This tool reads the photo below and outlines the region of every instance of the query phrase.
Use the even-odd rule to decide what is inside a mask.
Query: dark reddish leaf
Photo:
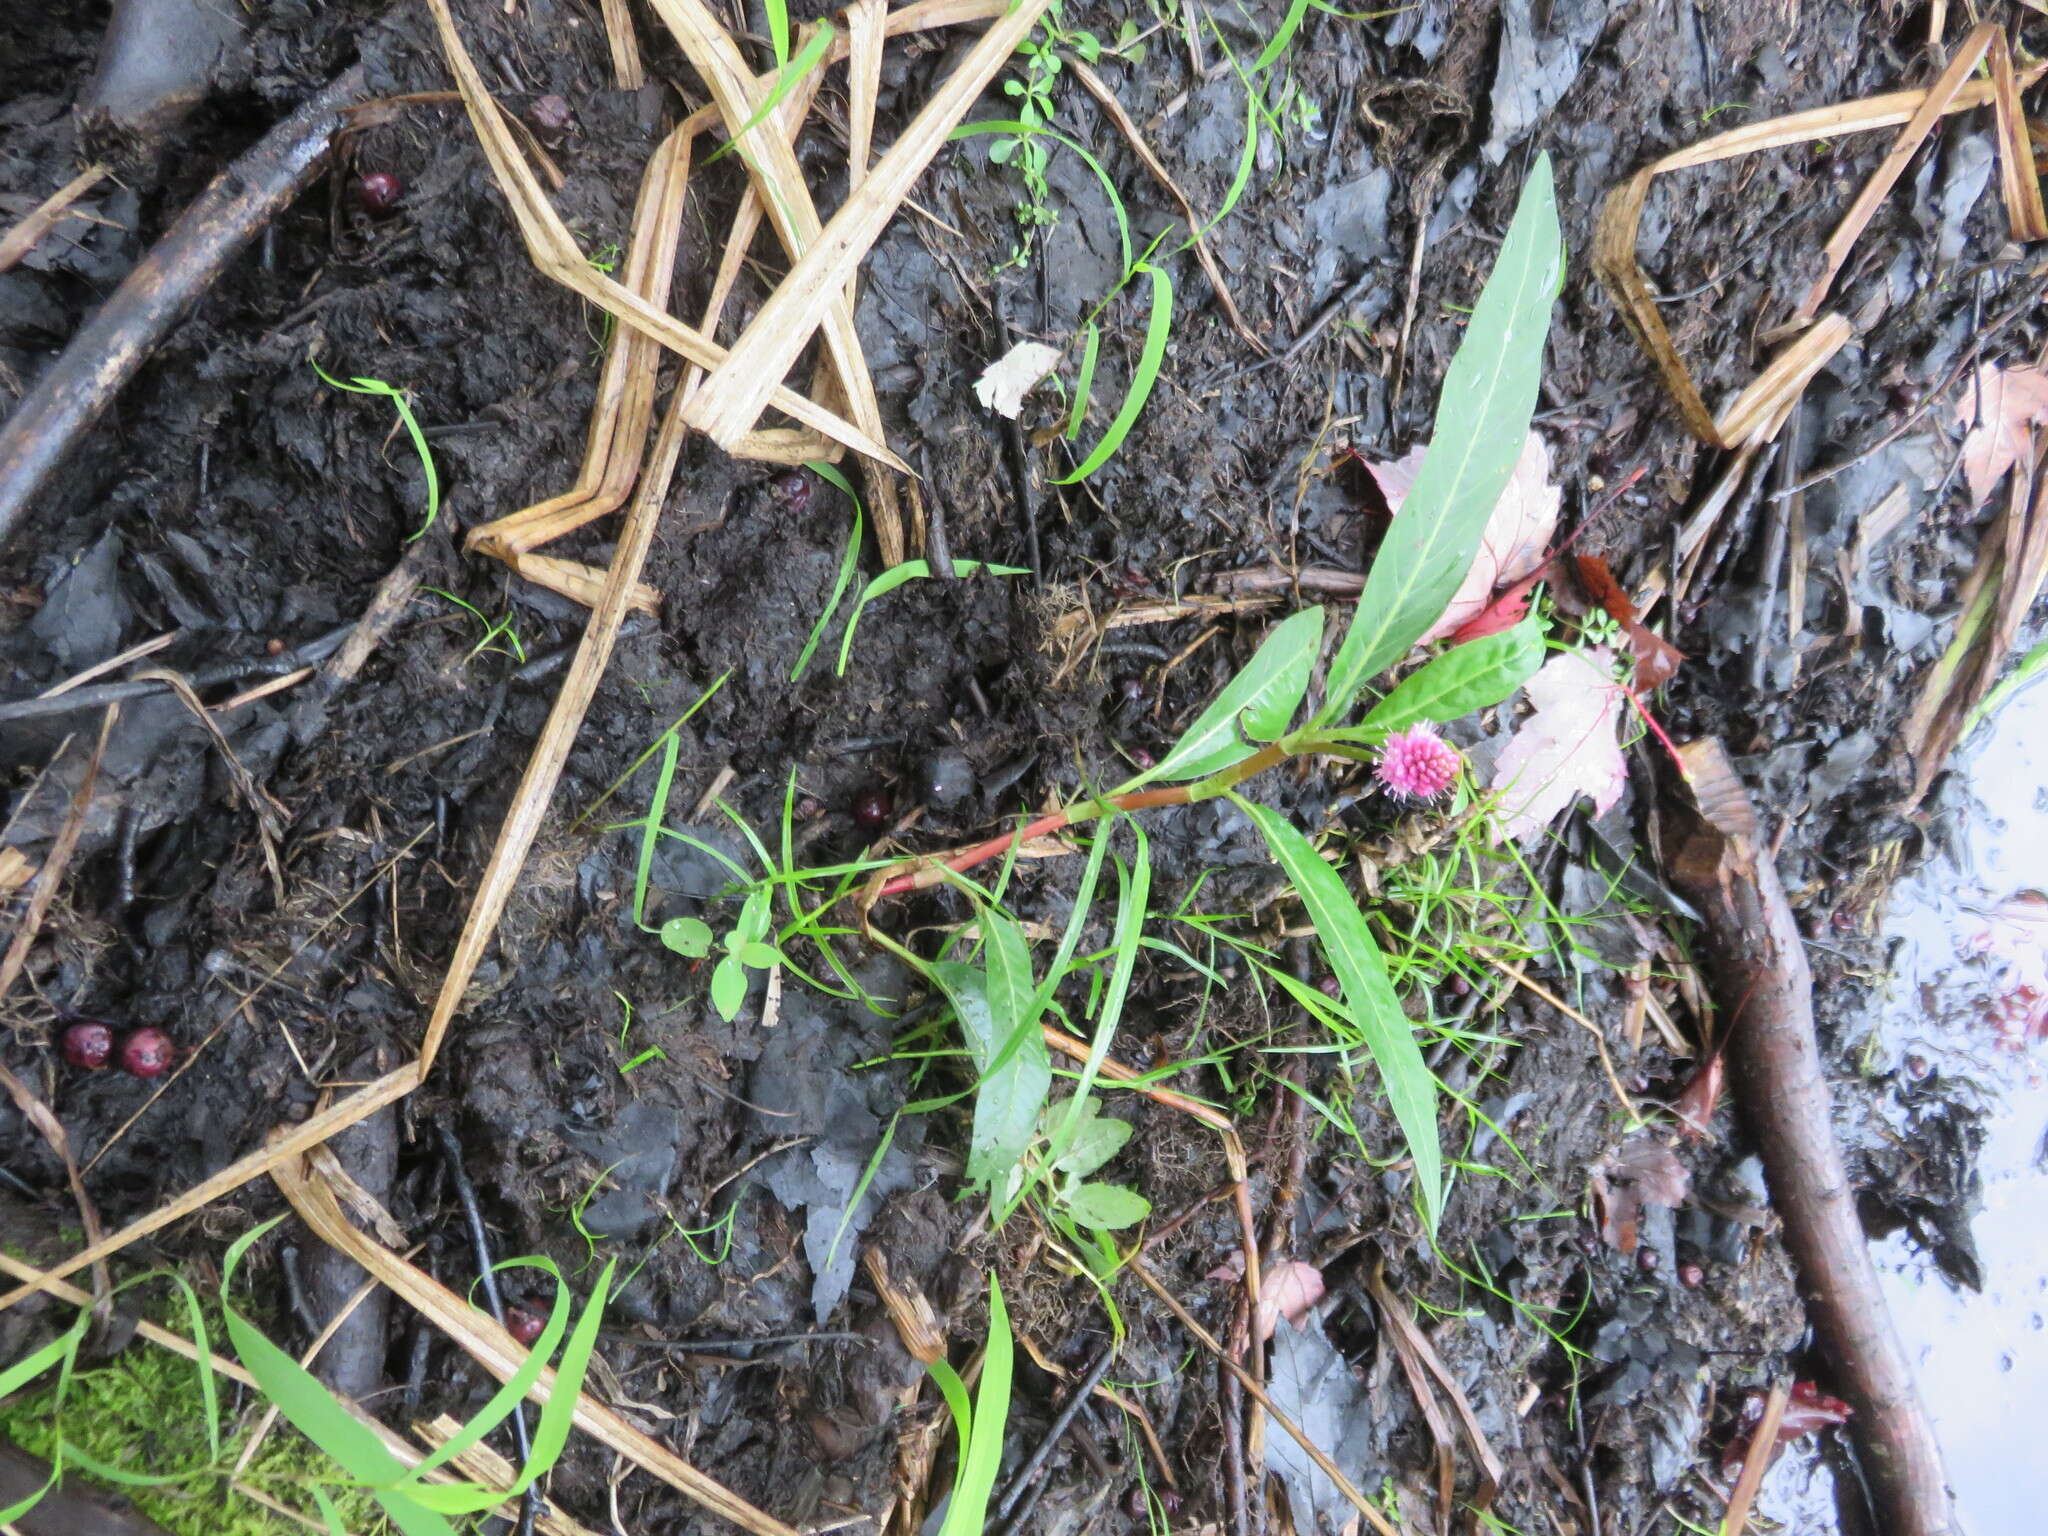
[[[1692,1078],[1681,1093],[1674,1107],[1681,1131],[1689,1139],[1699,1139],[1708,1135],[1721,1093],[1725,1074],[1723,1052],[1716,1050],[1698,1065]]]
[[[1672,677],[1685,657],[1675,647],[1642,624],[1633,602],[1619,584],[1604,559],[1597,556],[1579,555],[1573,557],[1580,586],[1623,628],[1636,661],[1633,687],[1640,694],[1654,690]]]
[[[1792,1388],[1779,1423],[1771,1454],[1773,1458],[1789,1443],[1821,1429],[1845,1423],[1854,1413],[1850,1405],[1823,1392],[1811,1381],[1797,1381]],[[1752,1439],[1763,1415],[1767,1394],[1753,1391],[1746,1398],[1739,1415],[1736,1430],[1722,1456],[1723,1475],[1732,1475],[1745,1463]]]
[[[1452,644],[1460,644],[1507,630],[1521,622],[1527,616],[1534,586],[1546,577],[1550,568],[1548,561],[1499,592],[1482,611],[1450,635]]]

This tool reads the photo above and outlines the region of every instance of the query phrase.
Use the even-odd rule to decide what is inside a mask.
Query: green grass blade
[[[988,1503],[1001,1468],[1004,1436],[1011,1399],[1014,1358],[1014,1343],[999,1283],[991,1273],[989,1334],[972,1416],[970,1437],[963,1444],[954,1492],[939,1536],[981,1536],[987,1526]]]
[[[597,1342],[607,1293],[618,1264],[616,1258],[608,1260],[561,1356],[550,1397],[542,1408],[532,1436],[530,1458],[507,1490],[482,1489],[469,1484],[441,1485],[419,1489],[414,1496],[421,1504],[446,1514],[467,1514],[493,1508],[506,1499],[518,1496],[558,1463],[567,1442],[581,1385]]]
[[[1442,1159],[1436,1123],[1436,1084],[1390,982],[1384,960],[1364,918],[1342,880],[1292,824],[1270,808],[1232,796],[1259,829],[1301,899],[1342,988],[1346,1015],[1364,1040],[1379,1071],[1391,1107],[1408,1146],[1428,1228],[1435,1232],[1442,1210]]]
[[[347,1475],[366,1487],[406,1536],[454,1536],[449,1522],[393,1488],[407,1470],[389,1451],[375,1433],[344,1410],[327,1388],[237,1312],[227,1299],[235,1269],[249,1246],[278,1222],[281,1217],[257,1227],[232,1244],[223,1262],[222,1303],[224,1322],[239,1359],[257,1381],[262,1392],[292,1425],[335,1461]]]
[[[652,859],[657,841],[664,829],[667,808],[679,754],[679,737],[670,733],[662,742],[662,758],[653,797],[646,817],[641,825],[641,839],[637,858],[632,915],[636,924],[644,931],[653,931],[645,921],[645,904]]]
[[[912,580],[931,578],[930,564],[922,559],[912,559],[887,569],[871,580],[856,599],[843,635],[835,674],[843,676],[847,667],[856,627],[867,605]],[[1029,574],[1029,569],[967,559],[956,559],[954,565],[957,575],[969,576],[983,572],[1003,576]]]
[[[1085,480],[1117,451],[1140,415],[1158,376],[1172,328],[1174,295],[1173,282],[1163,269],[1142,262],[1136,269],[1150,279],[1152,301],[1144,342],[1125,397],[1106,432],[1084,461],[1066,476],[1056,478],[1050,483],[1063,485]]]
[[[1286,50],[1300,26],[1309,8],[1309,0],[1292,0],[1278,29],[1254,62],[1253,69],[1257,71],[1266,69]]]
[[[912,580],[929,579],[931,574],[929,563],[921,558],[903,562],[880,573],[867,584],[856,598],[843,635],[835,673],[842,677],[845,673],[856,628],[867,604]]]
[[[854,522],[841,556],[838,572],[824,609],[801,650],[790,676],[792,682],[800,681],[840,605],[856,571],[864,529],[864,508],[860,498],[845,477],[829,464],[811,463],[806,466],[839,488],[852,499],[855,511]]]
[[[786,0],[764,0],[764,8],[775,60],[778,66],[788,63],[789,53],[790,29]]]
[[[572,1308],[568,1287],[555,1264],[543,1256],[502,1261],[493,1268],[500,1271],[529,1264],[548,1271],[556,1280],[557,1292],[546,1323],[529,1348],[526,1361],[498,1389],[488,1401],[465,1425],[413,1468],[402,1481],[406,1484],[419,1484],[428,1473],[460,1456],[504,1421],[531,1390],[566,1333]]]
[[[1070,441],[1077,439],[1082,428],[1098,359],[1101,335],[1099,324],[1091,318],[1086,324],[1083,356],[1077,377],[1065,437]]]
[[[1971,712],[1966,719],[1964,729],[1966,734],[1983,720],[1997,713],[2008,700],[2034,680],[2048,665],[2048,641],[2043,641],[2028,652],[2009,675],[1997,684]]]
[[[358,377],[348,384],[329,375],[310,357],[309,363],[322,380],[332,387],[348,392],[381,396],[392,402],[422,464],[428,496],[428,506],[424,522],[404,542],[414,542],[425,534],[437,520],[440,498],[440,490],[437,469],[424,433],[413,412],[405,392],[380,379]]]
[[[1088,1054],[1065,1113],[1051,1137],[1045,1161],[1055,1165],[1066,1154],[1089,1111],[1090,1095],[1115,1039],[1130,986],[1148,912],[1150,880],[1149,843],[1141,825],[1134,819],[1132,825],[1136,840],[1132,867],[1127,871],[1119,864],[1119,887],[1110,979],[1095,1015],[1096,1025]],[[1100,842],[1108,842],[1108,826],[1097,835]]]
[[[709,166],[741,146],[746,136],[772,113],[804,76],[821,63],[836,35],[830,23],[821,23],[796,58],[780,64],[770,90],[753,112],[725,144],[705,158],[704,165]]]
[[[1515,216],[1441,387],[1435,430],[1419,474],[1374,559],[1348,631],[1330,670],[1324,721],[1342,715],[1365,683],[1403,655],[1441,614],[1471,565],[1489,519],[1522,451],[1536,400],[1549,317],[1561,275],[1561,242],[1549,157],[1540,154],[1523,188]]]

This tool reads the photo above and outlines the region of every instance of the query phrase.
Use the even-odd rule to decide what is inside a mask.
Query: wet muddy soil
[[[1077,453],[1050,390],[1028,406],[1018,441],[974,401],[973,380],[1014,338],[1068,342],[1140,248],[1180,214],[1086,92],[1056,87],[1057,123],[1101,163],[1055,153],[1047,187],[1057,217],[1020,264],[1014,174],[983,136],[945,151],[864,269],[858,324],[891,439],[922,477],[953,557],[1029,573],[909,582],[867,607],[842,670],[836,626],[794,682],[852,526],[833,487],[687,447],[647,579],[506,919],[431,1081],[342,1152],[438,1274],[466,1286],[474,1266],[437,1129],[454,1130],[500,1253],[547,1253],[587,1285],[594,1257],[638,1266],[610,1321],[603,1384],[691,1462],[795,1524],[875,1518],[891,1499],[917,1366],[889,1325],[864,1249],[916,1280],[957,1347],[985,1328],[983,1275],[998,1272],[1035,1363],[1022,1367],[1012,1466],[1109,1328],[1086,1283],[961,1199],[964,1112],[903,1118],[846,1215],[898,1110],[959,1089],[958,1072],[900,1045],[903,1021],[787,982],[725,1023],[707,981],[635,925],[638,838],[655,771],[643,754],[676,721],[673,826],[749,864],[733,818],[809,865],[855,859],[882,833],[911,851],[955,845],[1157,754],[1256,646],[1276,609],[1196,614],[1088,644],[1086,619],[1118,604],[1211,594],[1234,571],[1361,567],[1380,522],[1335,450],[1389,459],[1426,437],[1435,388],[1538,150],[1554,164],[1569,255],[1539,416],[1580,547],[1636,588],[1670,567],[1674,534],[1719,470],[1683,431],[1585,259],[1600,197],[1645,161],[1724,127],[1927,80],[1924,12],[1904,6],[1431,0],[1370,22],[1309,9],[1245,158],[1243,67],[1274,20],[1069,1],[1067,26],[1113,39],[1128,20],[1136,59],[1103,53],[1099,71],[1199,210],[1243,195],[1209,240],[1246,322],[1278,354],[1335,301],[1336,320],[1281,364],[1259,368],[1189,252],[1161,258],[1176,287],[1166,365],[1134,431],[1100,472],[1063,487]],[[581,460],[605,320],[532,268],[460,111],[444,102],[376,116],[171,337],[0,558],[0,700],[22,701],[155,635],[173,636],[144,666],[201,679],[216,705],[353,621],[402,561],[421,589],[366,666],[330,698],[290,688],[219,714],[217,741],[176,695],[142,690],[124,702],[73,867],[21,982],[0,1002],[0,1053],[57,1110],[110,1230],[409,1056],[583,611],[461,549],[464,530],[564,489]],[[1532,995],[1448,978],[1421,1006],[1468,1019],[1484,1045],[1435,1063],[1480,1114],[1447,1127],[1466,1166],[1432,1244],[1399,1170],[1386,1112],[1364,1091],[1353,1138],[1289,1111],[1274,1075],[1350,1092],[1238,968],[1208,979],[1166,951],[1147,953],[1124,1039],[1137,1063],[1193,1062],[1168,1085],[1220,1104],[1241,1127],[1259,1206],[1300,1186],[1273,1253],[1315,1265],[1327,1295],[1274,1345],[1275,1397],[1288,1404],[1360,1485],[1428,1528],[1433,1444],[1369,1293],[1371,1276],[1420,1309],[1505,1474],[1495,1514],[1516,1530],[1660,1532],[1713,1524],[1732,1474],[1721,1464],[1746,1397],[1808,1370],[1808,1340],[1753,1149],[1725,1106],[1706,1140],[1672,1140],[1695,1197],[1645,1208],[1632,1251],[1602,1241],[1588,1173],[1624,1149],[1616,1100],[1666,1104],[1691,1080],[1682,990],[1655,894],[1618,896],[1576,822],[1501,880],[1540,928],[1532,879],[1569,919],[1533,966],[1602,1026],[1618,1079],[1586,1030]],[[1809,571],[1797,624],[1768,568],[1772,505],[1746,497],[1726,559],[1670,626],[1688,658],[1661,711],[1678,735],[1712,731],[1784,833],[1781,862],[1814,939],[1839,1116],[1891,1262],[1930,1295],[1979,1280],[2012,1309],[2040,1309],[1966,1217],[2026,1179],[1986,1100],[1901,1031],[1911,974],[1875,930],[1883,884],[1942,827],[1892,810],[1908,774],[1889,749],[1917,676],[1947,642],[1978,528],[1939,419],[1859,458],[2040,277],[2007,247],[1976,117],[1951,121],[1878,217],[1841,302],[1868,322],[1803,408],[1794,474],[1857,458],[1804,503]],[[213,171],[350,60],[379,96],[450,84],[426,9],[365,4],[265,7],[201,101],[155,137],[116,134],[75,111],[104,9],[83,3],[0,18],[0,225],[98,154],[121,176],[0,284],[1,411]],[[1884,147],[1882,134],[1717,165],[1659,183],[1638,250],[1710,399],[1736,387],[1765,355],[1761,329],[1811,282],[1818,249]],[[601,256],[623,242],[646,157],[698,83],[643,21],[652,84],[616,90],[597,7],[536,2],[456,8],[493,89],[529,121],[545,97],[570,107],[555,206]],[[1147,1486],[1173,1529],[1237,1530],[1215,1366],[1135,1284],[1114,1377],[1143,1403],[1165,1465],[1104,1413],[1062,1444],[1022,1529],[1138,1528]],[[1147,1262],[1211,1329],[1228,1331],[1238,1233],[1218,1142],[1172,1110],[1128,1097],[1137,1128],[1115,1169],[1163,1217],[1191,1211]],[[1228,916],[1282,947],[1284,881],[1235,811],[1170,810],[1147,821],[1155,910]],[[0,724],[4,839],[39,860],[62,820],[98,715],[17,711]],[[398,1305],[330,1369],[370,1398],[462,1411],[482,1379]],[[56,1060],[53,1041],[73,1015],[165,1029],[190,1062],[169,1087]],[[647,872],[649,920],[730,917],[725,867],[702,847],[667,841]],[[251,1261],[283,1338],[325,1315],[335,1272],[301,1233]],[[1414,837],[1325,766],[1259,792],[1368,846]],[[677,310],[701,305],[742,179],[731,164],[702,168],[683,230]],[[260,1180],[127,1256],[193,1267],[282,1205]],[[893,43],[882,75],[885,143],[951,67],[957,34]],[[1807,1446],[1766,1490],[1762,1511],[1812,1531],[1857,1485]],[[1348,1509],[1290,1442],[1265,1434],[1275,1518],[1342,1529]],[[0,1164],[14,1195],[70,1221],[62,1165],[1,1106]],[[1105,427],[1138,357],[1145,316],[1128,296],[1104,310],[1097,400],[1083,442]],[[1078,859],[1023,861],[1006,899],[1055,930],[1074,895]],[[306,362],[410,392],[439,484],[439,507],[386,402],[330,390]],[[698,1529],[700,1517],[636,1473],[619,1490],[625,1530]],[[1653,805],[1650,745],[1600,834],[1626,863]],[[606,1464],[578,1452],[550,1494],[589,1525],[607,1523]],[[845,946],[863,986],[885,1003],[923,1002],[886,955]],[[843,145],[817,137],[805,166],[828,209],[844,194]],[[951,893],[919,897],[896,922],[927,935],[973,912]],[[2002,1526],[1975,1456],[1958,1458],[1977,1534]],[[2031,358],[2040,337],[2025,305],[1985,356]],[[1642,1030],[1634,976],[1680,1018],[1673,1039]],[[1911,510],[1874,550],[1860,531],[1896,485]],[[394,211],[365,211],[358,181],[396,177]],[[602,564],[608,523],[552,551]]]

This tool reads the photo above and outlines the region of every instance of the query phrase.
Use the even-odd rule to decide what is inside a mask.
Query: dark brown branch
[[[88,432],[137,370],[229,262],[322,171],[343,110],[363,92],[365,74],[359,65],[344,72],[220,174],[147,255],[113,295],[81,329],[0,430],[0,547],[10,538],[64,458]]]
[[[1771,1193],[1817,1335],[1856,1414],[1851,1422],[1881,1528],[1894,1536],[1953,1536],[1955,1526],[1939,1450],[1881,1291],[1832,1127],[1832,1107],[1814,1031],[1811,975],[1796,923],[1742,787],[1717,740],[1708,738],[1681,749],[1695,810],[1665,850],[1674,881],[1702,912],[1716,988],[1724,1009],[1738,1101],[1759,1144]]]

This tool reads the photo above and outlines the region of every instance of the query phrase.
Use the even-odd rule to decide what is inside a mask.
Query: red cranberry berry
[[[72,1067],[87,1070],[99,1070],[107,1065],[113,1050],[113,1030],[103,1022],[89,1020],[75,1023],[66,1028],[61,1039],[61,1051],[64,1061]]]
[[[1146,681],[1140,674],[1125,674],[1117,680],[1116,686],[1119,696],[1125,703],[1135,705],[1143,702],[1147,693]]]
[[[893,798],[886,789],[872,788],[861,793],[852,801],[851,812],[855,823],[864,832],[875,833],[887,828],[893,816]]]
[[[356,200],[363,211],[375,217],[386,217],[396,210],[404,195],[404,186],[399,177],[387,172],[371,172],[360,177],[355,186]]]
[[[1704,1281],[1705,1275],[1703,1267],[1695,1262],[1688,1262],[1680,1265],[1678,1269],[1678,1278],[1681,1285],[1688,1289],[1698,1288]]]
[[[1657,1250],[1648,1246],[1642,1246],[1637,1249],[1636,1256],[1637,1267],[1643,1274],[1655,1274],[1659,1268],[1661,1260]]]
[[[1156,760],[1153,754],[1147,749],[1140,747],[1133,747],[1128,749],[1128,756],[1133,765],[1142,771],[1148,770],[1155,766]]]
[[[544,1329],[544,1320],[537,1314],[517,1306],[510,1306],[505,1309],[504,1324],[507,1330],[521,1346],[531,1346]]]
[[[175,1054],[175,1048],[168,1035],[159,1029],[144,1027],[131,1031],[121,1042],[119,1062],[122,1069],[133,1076],[146,1079],[159,1077],[171,1067]]]
[[[1343,992],[1341,981],[1333,974],[1323,974],[1316,983],[1317,990],[1327,997],[1334,999],[1341,999]]]
[[[789,469],[775,475],[769,482],[770,492],[776,502],[793,514],[800,514],[807,508],[812,494],[811,479],[800,470]]]

